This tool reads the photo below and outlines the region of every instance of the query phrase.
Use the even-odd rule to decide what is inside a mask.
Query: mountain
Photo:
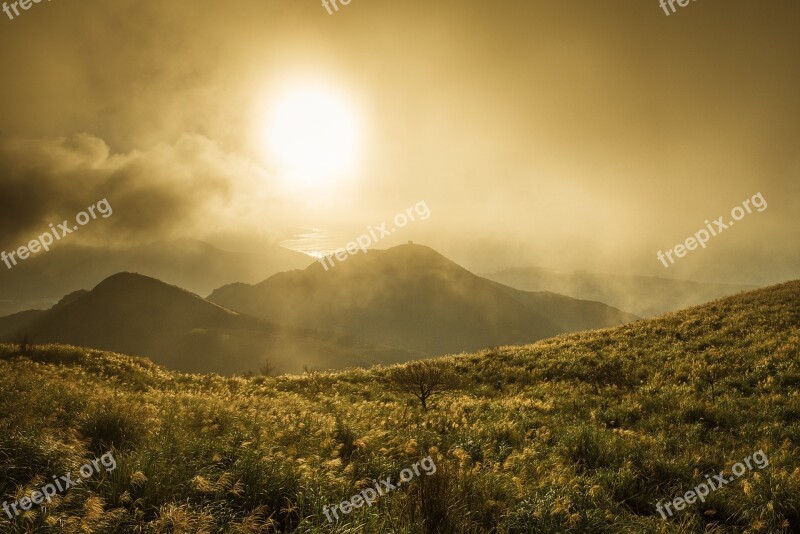
[[[35,256],[8,271],[1,263],[0,280],[0,316],[33,308],[46,309],[67,293],[84,288],[93,287],[113,274],[120,272],[138,272],[204,295],[221,285],[238,281],[257,282],[275,273],[308,265],[308,256],[287,250],[275,245],[254,246],[252,252],[245,253],[226,251],[197,240],[182,239],[166,242],[159,242],[118,249],[78,246],[63,244],[47,253]]]
[[[84,532],[336,532],[541,533],[798,533],[800,522],[800,280],[609,329],[565,335],[524,346],[508,346],[387,368],[273,377],[236,378],[168,372],[146,360],[64,346],[34,347],[24,356],[13,345],[0,345],[0,492],[11,497],[110,451],[118,471],[100,472],[51,507],[12,519],[0,512],[1,532],[51,532],[58,518]],[[456,376],[447,389],[429,399],[427,412],[413,395],[396,385],[414,366],[425,366],[430,378]],[[341,500],[371,487],[388,490],[363,494],[374,501],[327,519]],[[686,498],[680,508],[662,509],[694,488],[704,488],[704,499]]]
[[[4,317],[0,317],[0,339],[4,338],[8,340],[19,331],[24,330],[30,325],[47,314],[47,312],[42,310],[29,310],[20,312]]]
[[[353,256],[326,271],[319,262],[305,269],[276,274],[258,285],[234,284],[220,288],[209,295],[209,300],[231,309],[283,324],[318,328],[350,334],[362,339],[432,355],[458,352],[496,345],[525,343],[566,332],[617,325],[636,320],[634,316],[600,303],[582,301],[549,293],[528,293],[511,289],[474,275],[428,247],[408,243],[384,251],[374,250]]]
[[[7,341],[13,340],[20,331],[32,334],[36,343],[62,343],[150,357],[154,361],[171,369],[193,372],[213,372],[228,374],[257,370],[267,360],[280,372],[300,372],[304,367],[339,368],[406,361],[416,356],[405,351],[367,345],[347,336],[316,331],[282,327],[223,308],[187,291],[139,274],[119,273],[105,280],[90,291],[79,291],[68,296],[47,312],[28,312],[0,319],[0,335]]]
[[[523,304],[545,315],[565,332],[569,332],[593,329],[600,327],[623,324],[639,319],[634,315],[625,313],[601,302],[577,299],[547,291],[533,292],[523,291],[501,284],[492,282],[501,290]]]
[[[711,283],[653,277],[590,273],[583,271],[568,273],[536,267],[507,269],[484,275],[487,279],[525,291],[549,291],[582,299],[600,301],[643,317],[649,317],[699,304],[722,297],[753,289],[757,286]]]

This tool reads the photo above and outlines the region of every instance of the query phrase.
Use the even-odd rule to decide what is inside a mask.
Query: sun
[[[360,146],[359,125],[354,111],[343,97],[332,90],[321,87],[302,86],[289,88],[276,97],[266,119],[264,134],[267,154],[281,176],[296,187],[315,187],[330,183],[353,171],[357,160]]]

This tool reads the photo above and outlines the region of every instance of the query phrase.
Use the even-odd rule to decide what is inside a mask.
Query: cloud
[[[244,158],[224,151],[212,141],[200,135],[183,135],[173,145],[160,144],[146,150],[136,150],[123,154],[113,154],[104,140],[90,134],[83,133],[57,139],[0,139],[0,245],[11,246],[25,242],[52,223],[58,223],[106,197],[114,210],[114,216],[76,235],[73,239],[109,245],[156,241],[181,237],[196,237],[236,230],[261,221],[271,198],[268,190],[270,178],[262,167]]]

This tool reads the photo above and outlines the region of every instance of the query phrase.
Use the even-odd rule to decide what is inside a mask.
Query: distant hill
[[[171,369],[192,372],[213,372],[228,374],[255,371],[267,360],[280,372],[300,372],[304,366],[337,369],[381,363],[390,363],[412,359],[415,355],[401,350],[381,348],[364,344],[348,336],[279,326],[223,308],[187,291],[141,275],[121,272],[105,280],[91,291],[79,291],[66,297],[49,311],[31,311],[0,319],[0,337],[12,341],[18,331],[33,333],[36,343],[55,342],[150,357],[154,361]]]
[[[642,276],[633,276],[579,272],[568,273],[536,267],[525,267],[508,269],[482,275],[491,280],[525,291],[549,291],[582,299],[600,301],[643,317],[649,317],[706,302],[718,298],[754,289],[756,286],[710,283]]]
[[[226,251],[197,240],[181,239],[116,249],[59,244],[48,253],[35,256],[10,270],[3,269],[0,273],[0,316],[30,309],[47,309],[64,295],[73,291],[93,287],[113,274],[121,272],[137,272],[187,289],[195,293],[205,295],[221,285],[238,281],[257,282],[275,273],[308,265],[310,259],[306,255],[284,249],[276,245],[256,248],[251,252],[245,253]]]
[[[635,320],[634,316],[600,303],[582,301],[549,293],[528,293],[508,288],[474,275],[428,247],[410,244],[355,255],[325,271],[321,264],[316,263],[305,269],[277,274],[257,285],[233,284],[214,291],[208,299],[228,308],[283,324],[343,332],[370,341],[433,355],[472,350],[493,345],[526,343],[567,332],[618,325]]]
[[[4,317],[0,317],[0,338],[4,337],[8,340],[10,336],[25,328],[48,313],[43,310],[29,310],[20,312]]]

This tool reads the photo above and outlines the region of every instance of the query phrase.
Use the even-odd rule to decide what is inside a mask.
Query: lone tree
[[[692,368],[693,375],[702,382],[706,383],[710,387],[711,399],[712,404],[714,404],[718,395],[717,386],[723,383],[728,374],[724,359],[717,350],[712,350],[704,354],[701,358],[694,362]]]
[[[262,364],[259,368],[259,375],[268,377],[275,376],[276,372],[276,369],[269,359],[265,359]]]
[[[307,364],[303,366],[303,377],[307,379],[307,386],[306,391],[310,393],[313,398],[325,391],[329,384],[326,373],[324,373],[317,369],[309,367]]]
[[[455,388],[457,384],[456,378],[447,368],[435,361],[425,360],[410,363],[390,371],[389,380],[394,389],[399,392],[414,395],[421,403],[423,411],[427,411],[429,398]]]
[[[24,356],[28,356],[30,351],[31,346],[34,344],[34,340],[35,336],[32,334],[23,332],[16,335],[14,339],[14,343],[18,345],[20,354]]]

